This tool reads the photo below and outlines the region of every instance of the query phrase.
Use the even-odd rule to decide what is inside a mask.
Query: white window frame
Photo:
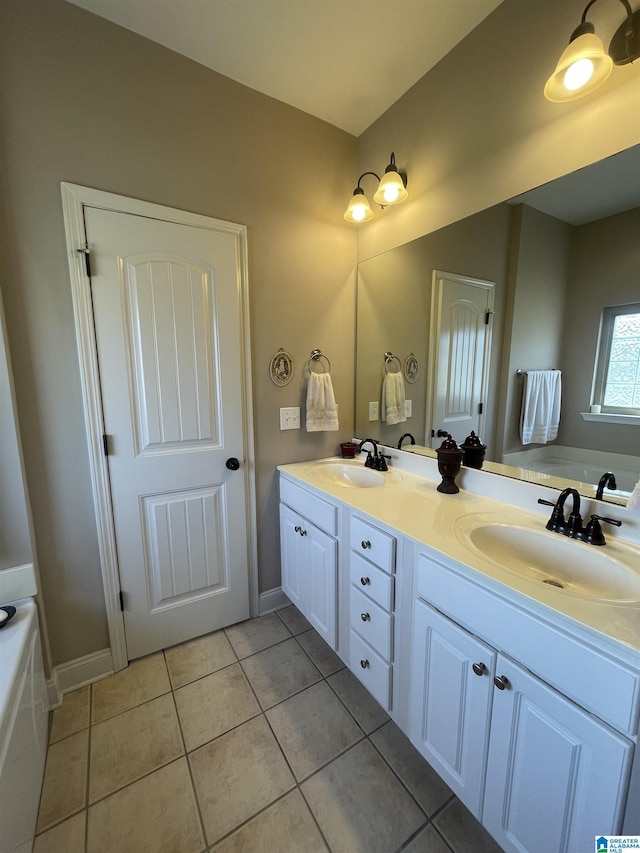
[[[617,414],[635,416],[640,416],[640,407],[624,407],[604,405],[605,390],[611,352],[614,324],[617,317],[630,314],[640,314],[640,302],[636,302],[622,305],[608,306],[603,309],[594,375],[592,398],[592,403],[600,405],[603,414]]]

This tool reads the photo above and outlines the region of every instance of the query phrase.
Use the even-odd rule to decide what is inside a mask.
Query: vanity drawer
[[[303,515],[323,531],[333,536],[337,535],[337,507],[313,493],[280,476],[280,499],[291,508]]]
[[[352,516],[350,527],[350,544],[352,549],[366,558],[385,571],[392,573],[395,567],[395,538],[359,518]]]
[[[390,710],[392,668],[357,634],[352,630],[350,634],[350,668],[373,696],[386,711]]]
[[[393,619],[392,615],[368,598],[356,588],[352,586],[350,590],[350,624],[352,631],[356,631],[360,636],[384,658],[388,661],[392,659],[392,637]]]
[[[352,551],[350,555],[350,580],[354,586],[385,609],[389,611],[393,609],[394,597],[394,578],[376,567],[358,554]]]

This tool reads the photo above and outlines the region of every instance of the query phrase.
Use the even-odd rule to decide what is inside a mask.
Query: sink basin
[[[558,593],[609,602],[640,602],[640,551],[610,539],[606,546],[589,545],[546,530],[541,519],[541,528],[501,522],[497,520],[468,516],[459,520],[455,530],[459,538],[492,563],[506,570],[542,584]]]
[[[309,473],[315,479],[328,485],[341,486],[348,488],[369,488],[383,486],[389,477],[389,473],[393,478],[393,472],[379,472],[365,467],[359,462],[335,461],[321,461],[310,466]]]

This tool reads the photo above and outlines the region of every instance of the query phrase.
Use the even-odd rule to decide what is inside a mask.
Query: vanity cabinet
[[[504,641],[502,603],[483,590],[422,553],[416,565],[416,590],[412,634],[412,667],[409,733],[411,741],[506,851],[533,851],[541,848],[571,851],[591,849],[595,836],[620,833],[634,746],[630,739],[528,670],[527,665],[540,666],[535,654],[518,663],[499,650]],[[566,644],[564,666],[567,670],[585,661],[574,647]],[[626,675],[612,664],[609,688]],[[451,618],[458,608],[465,622],[464,628]],[[473,609],[478,608],[477,626],[482,639],[474,634]],[[527,637],[527,624],[523,620],[519,629]],[[431,598],[451,615],[439,612]],[[530,638],[535,643],[536,631],[532,624]],[[626,719],[631,719],[632,709],[626,708]]]
[[[349,666],[386,711],[391,709],[393,661],[394,625],[393,607],[394,598],[396,538],[355,514],[350,517],[349,585]]]
[[[337,533],[337,506],[283,478],[280,485],[281,493],[280,519],[282,588],[293,604],[299,609],[328,644],[335,650],[337,645],[337,558],[338,554]]]

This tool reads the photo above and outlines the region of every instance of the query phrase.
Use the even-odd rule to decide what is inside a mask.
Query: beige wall
[[[572,382],[563,386],[563,415],[557,442],[569,446],[640,456],[640,438],[637,425],[610,425],[594,422],[585,422],[580,416],[580,411],[587,411],[591,400],[591,390],[601,316],[603,307],[640,301],[640,208],[573,229],[563,330],[562,365],[566,374],[571,376]]]
[[[568,278],[570,244],[572,227],[563,222],[524,205],[520,205],[514,209],[512,230],[509,315],[506,320],[505,354],[501,384],[506,397],[506,416],[504,420],[504,453],[522,449],[519,428],[524,378],[516,376],[516,370],[563,368],[561,358],[566,287]],[[563,395],[563,419],[567,403]]]
[[[383,169],[393,149],[398,166],[407,170],[410,199],[399,208],[385,210],[359,231],[358,259],[366,259],[640,142],[640,62],[615,69],[608,81],[592,95],[568,104],[554,104],[544,100],[543,87],[584,10],[584,0],[506,0],[358,139],[359,171]],[[623,18],[623,8],[617,3],[596,4],[590,15],[606,45]]]
[[[0,5],[1,126],[8,214],[0,232],[3,252],[2,285],[43,588],[55,664],[107,647],[108,641],[87,455],[60,197],[60,182],[64,180],[244,224],[248,227],[258,502],[260,588],[279,586],[276,464],[333,453],[339,440],[352,435],[355,298],[355,236],[342,218],[344,199],[355,173],[355,139],[340,130],[238,84],[157,45],[60,0],[4,0]],[[313,347],[321,347],[331,358],[342,427],[338,435],[279,431],[278,408],[302,403],[305,381],[303,366]],[[278,389],[268,378],[269,357],[282,345],[296,360],[296,375],[292,385]]]

